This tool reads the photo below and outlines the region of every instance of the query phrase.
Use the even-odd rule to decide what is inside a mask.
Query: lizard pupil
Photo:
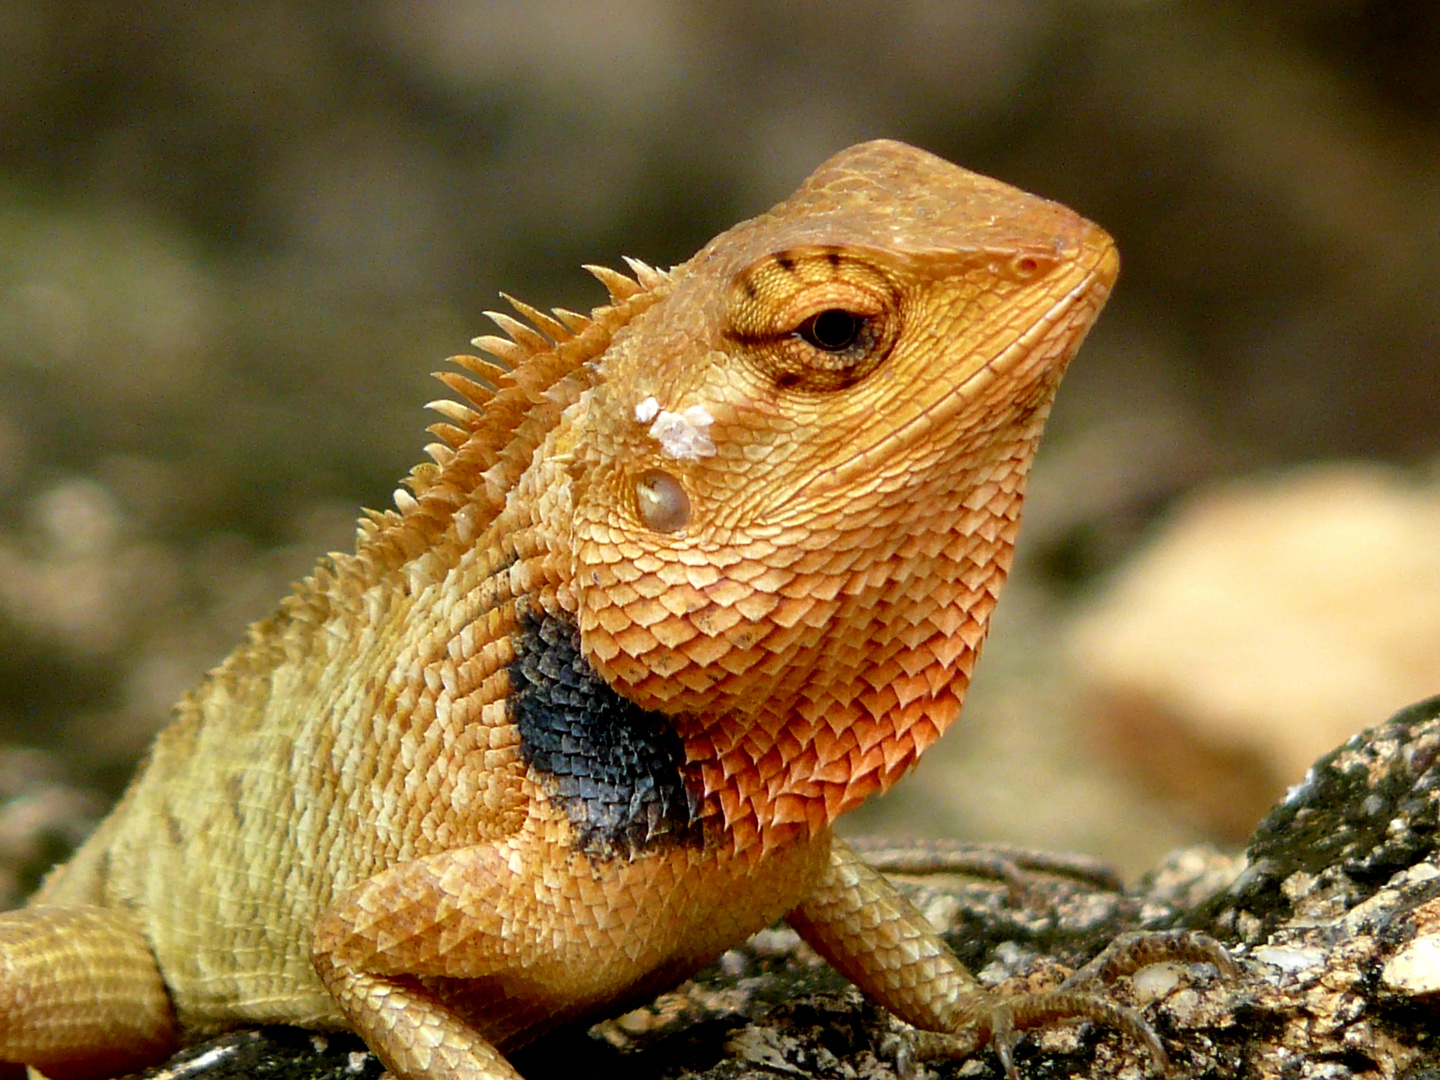
[[[853,346],[860,335],[865,319],[841,308],[832,308],[823,311],[809,319],[799,327],[796,333],[809,344],[826,352],[842,352]]]

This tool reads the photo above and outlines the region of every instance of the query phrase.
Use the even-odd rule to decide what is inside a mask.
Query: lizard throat
[[[685,751],[669,718],[644,709],[619,695],[595,673],[581,652],[579,631],[571,621],[551,615],[521,612],[515,642],[516,657],[510,666],[510,717],[519,732],[522,757],[539,787],[564,810],[576,834],[579,848],[597,859],[622,857],[665,845],[703,843],[698,793],[685,782]]]

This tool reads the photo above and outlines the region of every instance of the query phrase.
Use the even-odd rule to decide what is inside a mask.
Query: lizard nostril
[[[636,481],[636,507],[640,518],[646,526],[653,531],[666,533],[678,531],[686,526],[690,519],[690,504],[688,496],[678,480],[671,474],[662,470],[652,469],[641,474]]]

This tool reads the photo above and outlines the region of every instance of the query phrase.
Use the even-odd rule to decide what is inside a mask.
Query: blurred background
[[[1317,754],[1440,685],[1440,6],[1421,0],[901,0],[798,4],[664,0],[122,2],[65,4],[0,0],[0,892],[13,901],[115,796],[170,706],[324,550],[350,547],[358,506],[382,507],[427,440],[425,402],[443,393],[428,374],[480,332],[501,288],[539,305],[586,309],[603,298],[579,263],[680,262],[719,230],[778,201],[827,155],[862,138],[894,136],[1075,207],[1116,235],[1126,264],[1111,306],[1066,381],[1034,478],[1018,567],[962,721],[894,795],[854,816],[850,830],[1002,840],[1096,853],[1137,874],[1171,846],[1205,840],[1231,848]]]

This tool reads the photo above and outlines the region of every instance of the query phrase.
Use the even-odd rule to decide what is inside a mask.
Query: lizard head
[[[617,333],[594,367],[595,382],[574,406],[573,597],[587,659],[614,688],[639,705],[675,717],[692,760],[731,827],[767,846],[800,831],[813,831],[899,777],[955,717],[1012,553],[1027,470],[1059,378],[1109,293],[1119,263],[1109,236],[1072,212],[899,143],[875,142],[854,147],[825,162],[790,199],[717,237],[665,280],[662,297]]]

